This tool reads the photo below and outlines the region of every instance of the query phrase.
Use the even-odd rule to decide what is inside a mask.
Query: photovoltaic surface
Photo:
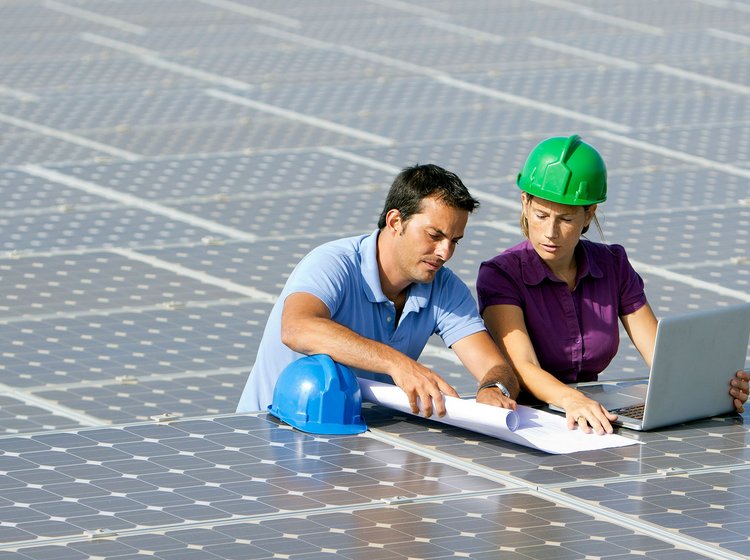
[[[295,431],[264,413],[233,414],[273,304],[295,264],[316,245],[340,237],[373,231],[392,177],[405,165],[432,162],[455,171],[482,202],[449,266],[473,289],[479,263],[521,240],[516,175],[530,149],[545,136],[579,133],[602,152],[609,166],[609,198],[598,210],[606,242],[623,244],[646,283],[650,303],[659,316],[750,301],[750,75],[750,6],[746,2],[610,0],[406,0],[157,0],[125,2],[106,0],[0,0],[0,537],[0,559],[177,558],[403,559],[408,558],[744,558],[750,555],[748,416],[736,414],[628,436],[640,440],[640,446],[555,456],[367,405],[368,432],[358,436],[314,436]],[[421,358],[467,396],[477,387],[453,353],[433,338]],[[631,379],[647,375],[642,360],[623,332],[620,352],[602,378]]]

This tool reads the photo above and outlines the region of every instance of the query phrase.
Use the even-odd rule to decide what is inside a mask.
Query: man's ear
[[[399,209],[390,209],[386,215],[385,223],[387,228],[393,231],[397,234],[400,234],[403,229],[403,223]]]

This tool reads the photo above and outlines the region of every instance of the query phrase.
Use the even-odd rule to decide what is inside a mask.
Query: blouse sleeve
[[[612,247],[618,257],[618,276],[620,280],[619,292],[619,316],[628,315],[636,311],[645,305],[647,301],[644,289],[644,283],[641,277],[635,270],[627,257],[626,250],[621,245],[612,245]]]
[[[505,267],[499,255],[491,260],[483,262],[480,266],[476,285],[480,315],[488,306],[507,304],[523,307],[523,296],[519,287],[521,283],[518,277],[520,273],[520,266],[515,266],[516,274],[509,272],[513,267]]]

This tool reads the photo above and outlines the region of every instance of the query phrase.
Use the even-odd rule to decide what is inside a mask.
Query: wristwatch
[[[503,394],[506,398],[511,398],[511,394],[505,385],[498,381],[494,382],[486,383],[480,386],[477,392],[483,389],[490,387],[497,387]]]

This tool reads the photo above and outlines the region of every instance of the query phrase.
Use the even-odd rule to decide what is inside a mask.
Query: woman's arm
[[[586,432],[593,430],[600,434],[613,432],[611,423],[617,416],[608,412],[598,403],[586,397],[578,391],[555,378],[553,375],[541,368],[526,327],[522,308],[512,305],[493,305],[484,309],[483,318],[488,329],[495,341],[508,358],[517,372],[522,387],[536,398],[565,410],[569,428],[573,429],[577,425]]]
[[[631,340],[643,358],[649,368],[652,362],[657,328],[657,320],[649,304],[646,304],[636,311],[628,315],[621,316],[621,320],[626,331]]]

